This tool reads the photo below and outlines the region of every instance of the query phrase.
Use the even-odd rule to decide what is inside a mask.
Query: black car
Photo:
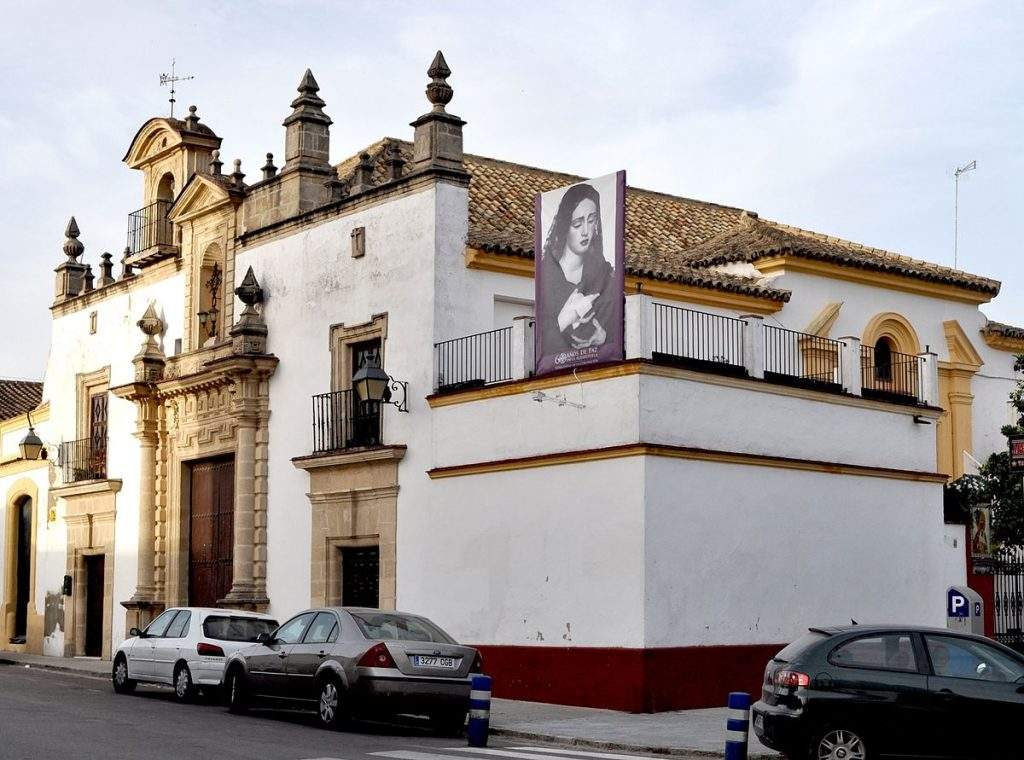
[[[779,652],[766,666],[761,700],[752,707],[753,730],[763,744],[793,758],[820,760],[869,760],[880,757],[967,758],[978,760],[1024,758],[1024,742],[1018,730],[1024,718],[1024,656],[985,637],[932,628],[855,625],[814,629]]]

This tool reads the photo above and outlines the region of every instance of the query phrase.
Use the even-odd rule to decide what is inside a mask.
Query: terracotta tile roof
[[[853,242],[750,216],[745,216],[737,226],[684,252],[683,259],[695,267],[716,266],[733,262],[749,262],[786,252],[791,255],[830,262],[841,265],[890,273],[957,286],[994,295],[999,292],[1000,282],[876,248],[861,245]]]
[[[830,261],[839,264],[951,284],[995,295],[999,289],[999,282],[908,257],[773,222],[759,220],[741,209],[630,187],[626,202],[626,267],[628,273],[715,289],[744,293],[778,301],[789,301],[789,291],[771,287],[759,278],[720,272],[717,267],[732,262],[751,262],[786,250],[793,255]],[[581,177],[469,154],[464,159],[470,175],[468,244],[492,253],[533,258],[533,202],[535,194],[580,181]],[[404,159],[411,160],[412,145],[405,141],[386,138],[366,148],[374,162],[374,183],[387,181],[383,155],[390,141],[398,144]],[[344,180],[352,177],[359,159],[358,153],[336,166],[339,176]]]
[[[6,420],[20,415],[35,408],[41,402],[42,394],[42,383],[30,381],[4,379],[0,378],[0,420]]]
[[[988,321],[986,325],[981,330],[982,334],[993,335],[1020,340],[1024,340],[1024,328],[1014,326],[992,321]]]

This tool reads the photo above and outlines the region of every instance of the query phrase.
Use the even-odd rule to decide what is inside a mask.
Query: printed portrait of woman
[[[567,351],[605,345],[613,320],[615,299],[623,296],[615,290],[614,269],[606,258],[601,217],[601,195],[595,188],[587,184],[578,184],[569,188],[563,195],[546,236],[543,250],[542,269],[544,302],[538,311],[543,317],[543,344],[546,352]]]

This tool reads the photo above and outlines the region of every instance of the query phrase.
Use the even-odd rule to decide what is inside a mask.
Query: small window
[[[162,637],[178,611],[177,609],[172,609],[166,611],[152,621],[145,631],[147,637]]]
[[[332,613],[319,612],[310,626],[303,640],[304,643],[315,644],[332,642],[334,639],[330,638],[337,628],[337,623],[335,617]]]
[[[287,644],[294,644],[300,641],[307,626],[313,618],[316,613],[308,612],[300,615],[288,621],[277,630],[275,637],[279,642]]]
[[[97,312],[94,311],[89,314],[89,333],[94,335],[97,331]]]
[[[914,672],[918,670],[911,637],[907,635],[893,634],[866,636],[846,642],[832,651],[829,660],[832,664],[843,667],[893,671]]]
[[[890,381],[892,378],[892,362],[893,346],[892,341],[888,338],[883,337],[878,339],[874,348],[874,370],[875,378],[879,380]]]
[[[164,635],[167,638],[181,638],[187,635],[191,614],[188,610],[183,610],[178,613],[173,622],[168,627]]]
[[[926,635],[925,639],[935,674],[944,677],[1007,683],[1013,683],[1024,676],[1024,665],[1006,653],[980,642],[952,637]]]

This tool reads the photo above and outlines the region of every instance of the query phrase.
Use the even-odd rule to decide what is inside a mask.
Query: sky
[[[142,205],[141,175],[120,162],[137,129],[150,117],[168,114],[168,92],[158,82],[175,56],[179,73],[196,75],[178,88],[178,115],[195,103],[200,117],[222,137],[225,166],[237,157],[250,178],[257,177],[267,151],[283,156],[283,121],[305,68],[313,69],[331,119],[331,158],[335,163],[384,136],[411,138],[409,122],[426,111],[426,70],[437,48],[445,51],[455,95],[448,109],[466,120],[466,151],[590,177],[625,168],[631,185],[755,210],[764,217],[952,266],[955,167],[976,159],[978,168],[960,180],[959,268],[1003,281],[1002,293],[982,310],[992,319],[1024,326],[1024,56],[1024,6],[1003,2],[627,2],[315,2],[18,2],[0,0],[0,310],[7,328],[0,339],[0,377],[42,379],[48,350],[54,279],[68,218],[75,214],[94,271],[101,252],[124,250],[128,214]]]

